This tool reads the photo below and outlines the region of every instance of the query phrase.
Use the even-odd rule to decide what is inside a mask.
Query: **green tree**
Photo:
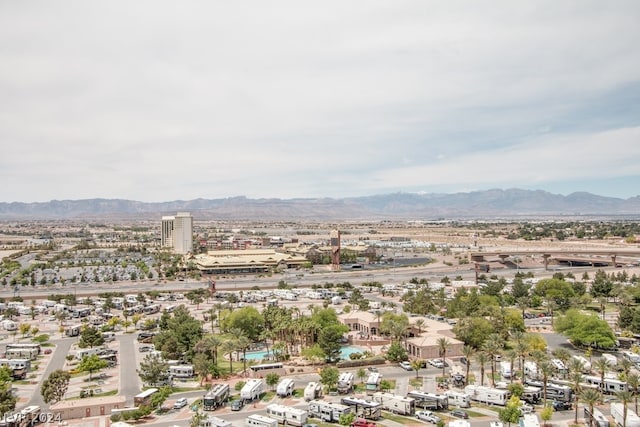
[[[244,335],[256,343],[260,338],[260,333],[263,329],[265,324],[264,318],[255,307],[248,306],[235,310],[223,319],[221,319],[220,324],[223,331],[228,332],[233,329],[237,328],[243,331]]]
[[[346,325],[333,324],[322,329],[318,337],[318,344],[322,349],[326,355],[328,360],[333,361],[338,360],[341,352],[341,346],[340,342],[344,334],[349,331]]]
[[[268,386],[272,388],[270,389],[275,389],[275,388],[280,380],[280,375],[276,373],[268,373],[265,378],[265,381]]]
[[[615,346],[616,340],[615,335],[607,322],[594,315],[583,314],[576,310],[568,310],[565,315],[560,317],[556,322],[555,327],[556,331],[565,335],[571,340],[574,345],[583,346],[590,346],[594,345],[603,348],[610,348]]]
[[[164,385],[169,381],[169,365],[163,358],[155,354],[148,354],[140,363],[140,368],[137,372],[144,384],[151,386]]]
[[[362,367],[358,369],[356,375],[362,384],[363,382],[364,384],[364,379],[367,378],[367,373],[364,368],[362,368]]]
[[[81,330],[80,337],[78,344],[79,348],[91,348],[103,345],[105,341],[103,336],[101,332],[97,329],[93,327],[86,327]]]
[[[498,414],[501,421],[507,423],[510,427],[511,423],[517,423],[519,419],[520,415],[520,400],[517,396],[512,396],[507,403],[504,408],[499,410]]]
[[[107,361],[102,359],[97,355],[93,354],[91,355],[83,357],[77,368],[81,372],[89,372],[89,380],[91,380],[94,372],[98,371],[107,367],[108,365]]]
[[[71,376],[69,372],[59,369],[52,372],[43,382],[41,389],[41,394],[46,404],[62,401],[67,391]]]
[[[553,413],[553,408],[551,407],[544,407],[541,412],[540,416],[543,421],[543,426],[547,426],[549,421],[552,419]]]
[[[415,359],[410,362],[411,367],[416,373],[416,379],[418,379],[419,370],[420,370],[425,362],[421,359]]]
[[[347,413],[349,414],[344,414],[340,415],[339,420],[340,421],[338,421],[340,425],[347,426],[351,425],[354,421],[356,417],[354,413]]]
[[[398,342],[392,342],[389,346],[386,355],[387,359],[393,362],[398,362],[403,361],[407,359],[407,352],[405,348]]]
[[[324,368],[320,372],[320,382],[330,391],[334,391],[336,388],[340,373],[337,367],[329,366]]]
[[[602,399],[602,394],[597,390],[590,388],[585,388],[580,394],[580,400],[584,403],[588,405],[590,414],[593,414],[594,405]],[[590,426],[592,426],[592,418],[589,419]]]

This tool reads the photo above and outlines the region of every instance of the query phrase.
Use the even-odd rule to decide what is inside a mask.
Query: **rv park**
[[[485,426],[499,421],[513,403],[512,394],[520,394],[515,422],[530,427],[534,416],[542,425],[545,402],[552,410],[548,425],[587,423],[586,414],[600,413],[610,423],[618,422],[615,402],[634,390],[628,381],[640,363],[632,332],[617,336],[615,345],[605,349],[576,346],[554,328],[571,307],[561,308],[553,297],[539,297],[537,304],[509,304],[510,298],[500,298],[504,306],[473,317],[495,320],[496,313],[519,314],[496,348],[483,341],[465,364],[465,347],[476,338],[463,333],[468,318],[449,316],[452,301],[466,302],[468,292],[490,305],[492,285],[501,296],[513,293],[516,276],[533,295],[537,282],[556,279],[582,292],[577,312],[605,321],[614,333],[623,334],[618,321],[621,294],[610,291],[607,297],[590,295],[595,277],[605,275],[615,288],[633,287],[640,257],[620,256],[611,264],[610,257],[594,255],[589,263],[582,252],[636,249],[638,244],[622,237],[590,240],[505,238],[516,226],[496,225],[489,233],[486,226],[378,227],[365,223],[343,234],[343,248],[373,237],[391,244],[377,247],[375,260],[358,256],[338,270],[324,263],[296,268],[278,268],[266,274],[233,274],[201,275],[187,267],[187,258],[169,275],[171,259],[142,233],[135,240],[122,241],[134,226],[112,227],[109,239],[58,237],[55,230],[41,240],[31,239],[27,250],[16,235],[3,235],[3,314],[0,348],[13,377],[9,390],[16,397],[15,408],[4,413],[7,426],[34,423],[103,426],[122,421],[147,425],[269,425],[273,420],[290,425],[329,425],[340,421],[340,415],[354,414],[353,425],[410,425],[437,424]],[[326,361],[306,353],[302,341],[291,347],[274,335],[233,347],[227,323],[234,313],[250,313],[250,307],[260,314],[280,311],[301,322],[332,312],[341,332],[339,356],[353,363]],[[201,326],[201,336],[219,336],[214,370],[203,376],[192,354],[169,359],[167,344],[156,339],[175,312],[186,313]],[[57,369],[70,373],[69,385],[60,400],[46,403],[41,393],[44,382]],[[292,239],[274,225],[266,232],[282,251],[293,240],[309,239],[320,251],[329,233],[318,229]],[[161,384],[149,384],[140,377],[141,363],[157,357],[167,368]],[[442,302],[421,314],[407,310],[410,298],[426,287]],[[83,348],[79,346],[85,329],[96,329],[104,342]],[[546,251],[577,251],[571,262],[558,255],[553,262],[538,254]],[[131,416],[135,408],[152,405],[153,396],[168,393],[149,414]],[[94,371],[84,370],[83,362],[95,355],[103,363]],[[600,395],[590,408],[584,395],[589,388]],[[334,367],[340,375],[335,384],[323,377]],[[492,254],[500,251],[524,254],[506,260]],[[583,370],[574,374],[572,360],[582,361]],[[399,348],[404,351],[397,361],[388,351]],[[398,334],[388,325],[407,322]],[[470,254],[490,253],[480,262]],[[476,330],[485,324],[469,323],[469,330]],[[551,366],[546,383],[542,379],[547,365]],[[20,266],[7,273],[11,262]],[[515,349],[529,346],[513,357]]]

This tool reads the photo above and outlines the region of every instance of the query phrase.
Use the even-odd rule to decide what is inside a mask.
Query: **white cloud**
[[[253,197],[340,196],[366,194],[434,183],[510,187],[519,182],[541,182],[640,174],[633,164],[620,165],[621,158],[589,147],[578,151],[583,169],[572,162],[574,140],[601,141],[607,135],[636,136],[639,57],[636,53],[640,30],[636,24],[640,6],[632,1],[616,3],[616,8],[599,1],[498,2],[489,7],[471,2],[376,1],[326,2],[313,5],[290,1],[270,2],[146,1],[76,2],[3,3],[0,8],[0,138],[4,146],[0,162],[0,179],[16,183],[0,189],[0,201],[103,197],[157,200],[244,195]],[[522,170],[522,156],[538,164],[535,173]],[[611,93],[625,92],[637,95],[622,100]],[[495,158],[511,159],[512,166]]]

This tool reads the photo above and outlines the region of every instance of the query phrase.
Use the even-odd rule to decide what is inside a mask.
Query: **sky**
[[[565,195],[578,191],[623,198],[640,195],[640,2],[572,0],[500,1],[367,0],[307,2],[296,0],[279,1],[53,0],[0,2],[0,202],[35,202],[105,198],[152,202],[245,196],[251,198],[341,198],[393,193],[457,193],[499,188],[537,189]]]

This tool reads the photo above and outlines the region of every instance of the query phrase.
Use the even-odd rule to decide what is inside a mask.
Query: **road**
[[[126,396],[126,405],[133,406],[134,398],[141,390],[141,386],[139,376],[137,372],[138,363],[136,363],[137,357],[137,352],[135,344],[137,334],[122,334],[115,337],[119,344],[119,352],[118,357],[120,373],[120,383],[119,395]]]
[[[65,338],[50,341],[56,345],[55,349],[52,354],[48,365],[45,371],[41,377],[35,390],[26,406],[35,405],[39,406],[44,410],[48,409],[49,405],[45,403],[40,392],[44,380],[47,379],[52,372],[58,369],[63,369],[66,359],[66,358],[73,343],[77,341],[77,338]]]

